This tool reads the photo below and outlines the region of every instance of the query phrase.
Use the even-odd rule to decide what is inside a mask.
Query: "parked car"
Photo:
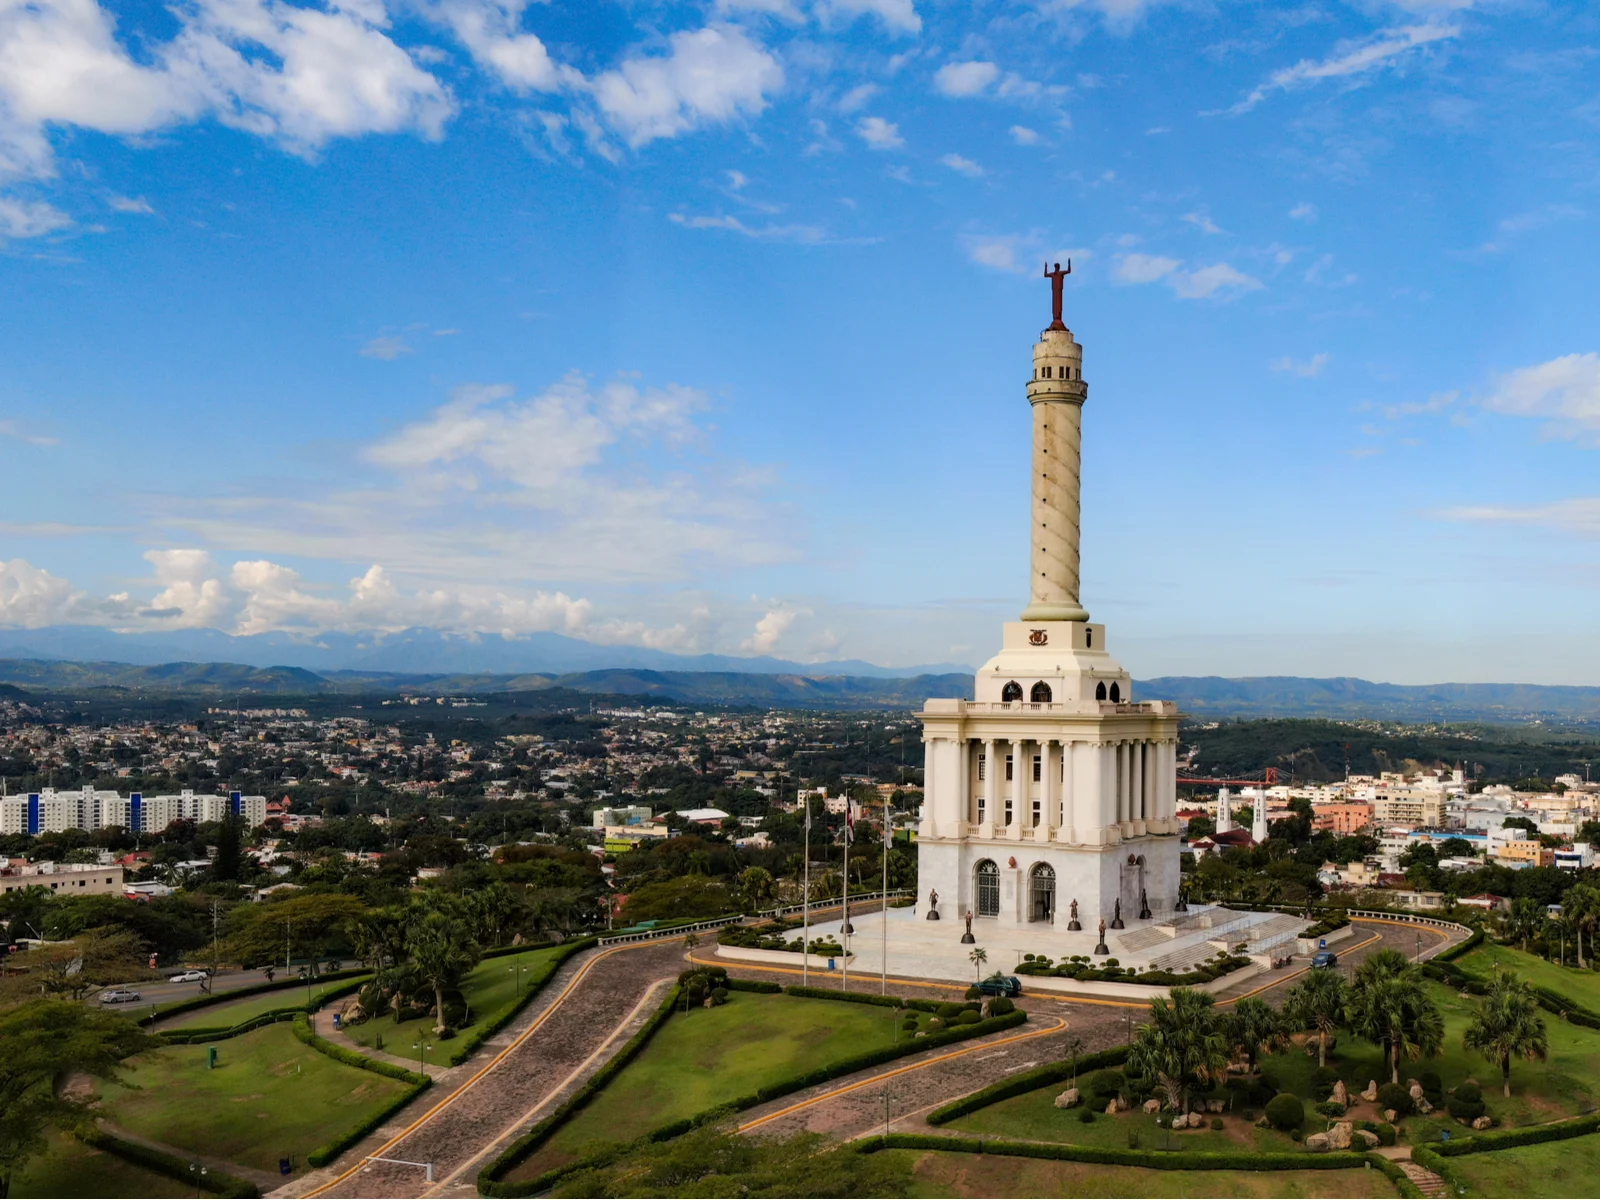
[[[1313,956],[1311,966],[1318,969],[1328,969],[1335,968],[1338,963],[1338,957],[1336,953],[1327,950],[1323,950],[1318,952]]]
[[[1022,995],[1022,987],[1020,979],[1014,975],[1009,976],[996,973],[978,983],[977,988],[985,994],[995,996],[1015,997]]]
[[[205,970],[190,969],[169,977],[169,983],[179,983],[202,982],[209,978]]]
[[[142,999],[141,994],[135,990],[123,988],[113,988],[101,993],[99,999],[101,1004],[115,1004],[137,1002]]]

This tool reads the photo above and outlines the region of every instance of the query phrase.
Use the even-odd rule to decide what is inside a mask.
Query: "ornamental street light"
[[[430,1045],[425,1043],[424,1039],[420,1038],[412,1047],[418,1051],[419,1055],[419,1073],[424,1073],[423,1068],[425,1065],[425,1053],[434,1048]]]

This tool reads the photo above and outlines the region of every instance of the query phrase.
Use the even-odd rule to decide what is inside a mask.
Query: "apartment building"
[[[245,795],[237,791],[222,795],[197,795],[189,788],[176,795],[145,796],[137,792],[125,797],[114,791],[86,787],[77,792],[58,792],[53,789],[0,799],[0,833],[37,835],[75,829],[91,831],[117,826],[132,832],[161,832],[176,820],[193,820],[199,823],[219,822],[231,815],[239,817],[251,828],[266,822],[266,797]]]

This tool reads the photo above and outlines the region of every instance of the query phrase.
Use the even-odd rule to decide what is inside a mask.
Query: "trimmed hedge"
[[[262,1194],[254,1183],[209,1167],[204,1177],[190,1170],[190,1162],[170,1153],[121,1139],[93,1126],[73,1131],[73,1137],[85,1144],[157,1173],[226,1198],[255,1198]]]
[[[1429,1151],[1448,1157],[1473,1154],[1566,1139],[1600,1132],[1600,1114],[1591,1114],[1555,1122],[1498,1131],[1487,1131],[1428,1145]]]
[[[510,1003],[476,1023],[452,1050],[445,1062],[447,1066],[456,1066],[466,1061],[485,1042],[505,1027],[528,1005],[562,965],[576,954],[597,944],[598,937],[590,936],[562,944],[562,949],[528,977],[525,991]],[[507,952],[522,952],[529,947],[517,947]]]
[[[796,985],[789,985],[783,989],[786,994],[804,998],[842,1001],[894,1008],[907,1007],[904,998],[857,991],[848,991]]]
[[[194,1044],[199,1042],[222,1040],[235,1037],[266,1025],[293,1019],[296,1015],[313,1013],[329,1001],[357,991],[367,983],[367,977],[363,976],[326,991],[307,1003],[270,1010],[231,1027],[190,1027],[158,1033],[157,1037],[169,1044]]]
[[[505,1175],[533,1155],[563,1124],[584,1107],[631,1062],[659,1029],[673,1014],[681,994],[680,985],[673,984],[654,1013],[613,1058],[562,1104],[516,1139],[478,1173],[477,1182],[479,1195],[489,1197],[534,1195],[521,1184],[503,1183]]]
[[[347,1130],[307,1155],[308,1166],[319,1167],[333,1161],[346,1150],[380,1127],[432,1084],[431,1078],[389,1063],[369,1058],[339,1046],[316,1034],[310,1026],[309,1020],[303,1013],[295,1015],[293,1031],[298,1040],[315,1050],[342,1063],[411,1084],[410,1088],[368,1119]]]
[[[540,1194],[571,1173],[612,1162],[625,1148],[608,1148],[584,1159],[547,1171],[529,1181],[504,1182],[504,1176],[536,1152],[572,1114],[589,1102],[618,1073],[671,1014],[678,995],[676,987],[646,1026],[587,1084],[556,1111],[529,1130],[478,1175],[479,1195],[491,1197],[522,1197]],[[1015,1027],[1027,1021],[1027,1013],[1016,1009],[1012,1014],[950,1029],[838,1061],[770,1084],[754,1092],[724,1102],[709,1110],[663,1125],[647,1133],[642,1140],[657,1143],[673,1139],[725,1113],[742,1111],[795,1092],[902,1057]],[[867,994],[789,987],[787,993],[816,998],[880,1004],[884,998]]]
[[[268,992],[306,987],[306,981],[296,978],[265,982],[217,994],[207,994],[180,1001],[157,1013],[155,1021],[165,1020],[183,1013]],[[317,978],[314,982],[326,982],[359,977],[364,979],[371,974],[365,966],[352,969],[328,973]],[[138,1019],[139,1025],[150,1025],[153,1019],[148,1015]]]
[[[1172,1170],[1240,1170],[1263,1171],[1329,1170],[1358,1168],[1375,1155],[1352,1151],[1251,1153],[1247,1152],[1167,1151],[1028,1142],[949,1135],[893,1134],[866,1139],[862,1148],[868,1152],[887,1148],[953,1151],[963,1153],[990,1154]]]
[[[781,994],[784,990],[782,986],[771,981],[730,978],[726,979],[726,986],[733,991],[740,991],[764,994]]]
[[[1001,1101],[1071,1079],[1075,1071],[1072,1062],[1064,1060],[1015,1074],[935,1109],[924,1118],[929,1125],[939,1126]],[[1121,1065],[1126,1059],[1129,1047],[1119,1046],[1080,1057],[1076,1063],[1076,1074],[1084,1075],[1097,1070]]]
[[[1472,951],[1482,944],[1486,936],[1484,931],[1480,928],[1475,930],[1467,939],[1455,946],[1447,949],[1430,959],[1431,962],[1452,962]]]

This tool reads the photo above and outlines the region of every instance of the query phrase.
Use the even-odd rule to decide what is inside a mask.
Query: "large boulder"
[[[1316,1152],[1327,1151],[1330,1147],[1330,1136],[1326,1133],[1314,1133],[1305,1138],[1304,1144],[1307,1151]]]
[[[1375,1132],[1363,1129],[1354,1131],[1355,1140],[1365,1149],[1370,1150],[1377,1148],[1381,1144],[1381,1140]]]
[[[1434,1107],[1425,1097],[1415,1099],[1417,1113],[1425,1115],[1431,1113]]]
[[[1334,1124],[1327,1134],[1329,1148],[1335,1150],[1342,1150],[1349,1149],[1352,1141],[1353,1122],[1342,1121]]]
[[[1378,1095],[1378,1085],[1376,1080],[1370,1080],[1367,1088],[1361,1093],[1361,1097],[1364,1101],[1371,1102],[1376,1102]]]
[[[1143,1102],[1142,1111],[1147,1114],[1151,1114],[1158,1113],[1161,1108],[1161,1100],[1153,1098]]]
[[[1408,1090],[1411,1097],[1414,1102],[1422,1100],[1425,1098],[1424,1090],[1419,1082],[1415,1080],[1411,1080],[1408,1084]]]
[[[1206,1100],[1206,1112],[1213,1114],[1220,1114],[1224,1112],[1226,1106],[1224,1100],[1217,1098],[1211,1098]]]
[[[1398,1120],[1398,1112],[1394,1109],[1384,1109],[1384,1121],[1392,1125]]]
[[[1054,1106],[1059,1109],[1068,1109],[1079,1105],[1081,1097],[1079,1089],[1071,1088],[1057,1095]]]
[[[1116,1115],[1120,1109],[1119,1103],[1116,1098],[1112,1098],[1108,1103],[1105,1111],[1107,1115]]]
[[[1492,1126],[1492,1118],[1486,1114],[1475,1119],[1472,1123],[1473,1130],[1486,1130]]]
[[[1350,1103],[1349,1091],[1341,1078],[1335,1082],[1329,1099],[1336,1103],[1348,1107]]]
[[[1172,1117],[1171,1128],[1175,1130],[1181,1130],[1187,1127],[1189,1123],[1189,1116],[1185,1113],[1180,1113]]]

